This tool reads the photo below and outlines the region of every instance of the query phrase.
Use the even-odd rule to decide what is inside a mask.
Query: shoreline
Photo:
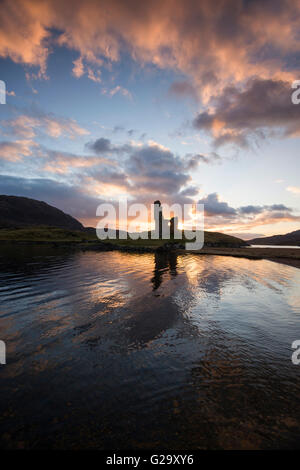
[[[195,251],[191,251],[190,253],[206,255],[213,255],[228,256],[245,258],[253,260],[259,260],[264,259],[279,263],[285,264],[293,267],[300,268],[300,250],[296,248],[237,248],[205,247],[201,250]]]
[[[206,246],[199,250],[186,250],[177,246],[144,246],[124,245],[108,242],[97,242],[91,241],[83,243],[78,242],[48,241],[38,240],[40,241],[10,240],[1,240],[2,247],[12,245],[17,246],[46,247],[84,251],[118,251],[138,253],[169,253],[203,255],[229,256],[257,260],[266,259],[275,262],[298,268],[300,268],[300,250],[296,248],[277,248],[229,247],[210,247]]]

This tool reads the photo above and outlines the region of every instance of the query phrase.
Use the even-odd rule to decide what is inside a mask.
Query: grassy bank
[[[12,229],[0,229],[0,241],[15,242],[49,242],[74,243],[95,242],[98,240],[96,236],[92,234],[81,231],[72,231],[58,228],[41,226],[39,227],[31,227]]]
[[[30,227],[14,229],[0,229],[0,242],[5,243],[39,245],[49,244],[56,247],[77,247],[80,249],[92,249],[100,251],[103,247],[132,251],[155,251],[166,243],[166,240],[139,239],[135,240],[130,239],[124,240],[107,240],[103,242],[98,239],[95,233],[80,231],[72,231],[50,227],[41,226],[39,227]],[[204,248],[198,251],[191,251],[192,254],[242,257],[250,259],[268,259],[300,268],[300,249],[272,248],[259,248],[239,247],[240,240],[234,237],[214,232],[205,232],[205,244]],[[183,245],[185,240],[168,240],[169,244],[175,243]],[[188,252],[179,248],[178,252],[183,253]],[[219,245],[217,246],[206,246],[208,245]]]
[[[65,243],[70,242],[74,243],[91,242],[98,242],[99,240],[96,235],[96,232],[88,231],[72,231],[59,228],[44,226],[34,226],[35,227],[12,228],[14,229],[6,228],[0,229],[0,240],[4,241],[41,242],[39,241],[52,242],[61,242]],[[176,243],[184,243],[189,240],[185,239],[183,234],[182,239],[176,240],[159,240],[151,239],[151,233],[149,232],[147,239],[140,239],[134,240],[129,237],[125,240],[119,239],[114,240],[112,239],[106,240],[105,242],[123,246],[135,246],[139,247],[146,246],[150,246],[157,247],[163,245],[167,242]],[[216,232],[205,232],[205,243],[210,245],[231,246],[240,246],[244,244],[243,240],[232,236]]]

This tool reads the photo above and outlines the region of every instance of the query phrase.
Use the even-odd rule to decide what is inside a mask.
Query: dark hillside
[[[83,225],[73,217],[54,207],[44,202],[24,197],[0,195],[0,228],[15,228],[29,226],[49,226],[72,230],[83,230]]]
[[[252,245],[281,245],[296,246],[300,246],[300,230],[298,230],[282,235],[276,235],[268,237],[261,238],[257,238],[250,240],[248,240],[248,243]]]

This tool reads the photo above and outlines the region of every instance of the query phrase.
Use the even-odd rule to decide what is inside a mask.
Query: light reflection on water
[[[298,446],[300,435],[299,381],[300,368],[291,363],[291,343],[300,337],[300,306],[299,289],[300,271],[295,268],[267,261],[213,256],[133,254],[114,252],[67,253],[16,250],[0,258],[0,338],[7,344],[7,365],[0,368],[0,415],[1,446],[7,448],[137,448],[281,448]]]

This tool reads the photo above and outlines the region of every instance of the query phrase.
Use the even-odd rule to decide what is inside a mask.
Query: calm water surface
[[[11,252],[0,251],[0,338],[7,344],[7,365],[0,367],[0,444],[2,448],[103,448],[107,449],[138,448],[202,449],[235,448],[279,448],[300,447],[300,367],[291,363],[291,343],[300,337],[300,270],[265,260],[258,261],[217,256],[133,254],[114,252],[61,253],[57,251],[24,251],[19,248]]]
[[[286,245],[249,245],[248,248],[279,248],[296,249],[300,249],[300,246]]]

